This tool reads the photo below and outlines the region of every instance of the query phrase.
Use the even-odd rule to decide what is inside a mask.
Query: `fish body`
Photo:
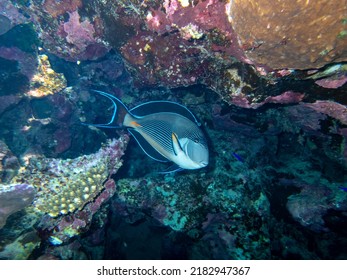
[[[110,122],[106,124],[94,125],[101,127],[121,127],[126,128],[134,137],[144,152],[149,156],[157,161],[166,162],[170,161],[177,165],[177,169],[198,169],[207,166],[209,161],[209,153],[206,139],[194,115],[185,107],[177,103],[166,101],[156,101],[144,103],[130,110],[117,98],[107,93],[99,91],[94,91],[110,99],[113,103],[115,108]]]

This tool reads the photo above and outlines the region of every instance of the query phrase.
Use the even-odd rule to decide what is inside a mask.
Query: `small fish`
[[[347,187],[341,186],[338,187],[338,188],[346,192],[347,192]]]
[[[124,104],[117,98],[105,92],[95,90],[93,91],[111,100],[114,106],[114,111],[110,122],[103,124],[90,124],[97,127],[116,128],[126,128],[134,137],[144,152],[150,157],[155,160],[163,162],[167,162],[171,161],[175,164],[175,168],[171,168],[171,172],[183,169],[198,169],[207,166],[209,161],[209,152],[206,139],[204,135],[199,127],[200,125],[192,113],[185,107],[177,103],[166,101],[154,101],[145,103],[128,110]]]
[[[233,152],[232,155],[239,161],[243,163],[244,161],[242,157],[235,152]]]

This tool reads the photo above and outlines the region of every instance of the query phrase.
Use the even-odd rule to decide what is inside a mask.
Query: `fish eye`
[[[194,139],[195,144],[196,143],[199,143],[199,140],[198,139]]]

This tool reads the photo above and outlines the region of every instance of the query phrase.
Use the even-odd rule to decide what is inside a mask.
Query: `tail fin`
[[[112,101],[114,108],[114,112],[113,112],[111,120],[107,123],[101,124],[90,124],[84,123],[85,125],[89,125],[97,127],[110,128],[120,128],[124,127],[124,124],[123,124],[125,116],[128,114],[128,110],[126,107],[119,99],[112,95],[101,91],[95,90],[91,90],[107,98]]]

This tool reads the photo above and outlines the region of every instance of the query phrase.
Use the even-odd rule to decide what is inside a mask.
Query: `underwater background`
[[[347,1],[333,0],[308,1],[240,0],[60,0],[0,0],[0,259],[289,259],[347,259]],[[208,140],[209,164],[205,168],[162,174],[171,165],[155,161],[143,152],[133,137],[124,129],[108,129],[85,125],[108,123],[115,109],[109,100],[91,91],[100,90],[119,98],[130,109],[146,102],[163,99],[185,105],[197,117]]]

